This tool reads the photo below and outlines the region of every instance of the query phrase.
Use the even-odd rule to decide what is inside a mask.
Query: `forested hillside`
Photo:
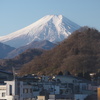
[[[71,34],[67,39],[62,42],[57,46],[53,49],[46,52],[42,55],[38,57],[37,57],[30,62],[24,65],[20,72],[20,74],[27,74],[32,73],[41,74],[45,73],[46,74],[54,74],[59,72],[60,71],[64,72],[65,71],[69,71],[73,74],[77,74],[81,72],[84,73],[88,71],[92,72],[96,72],[100,70],[100,31],[99,33],[96,29],[88,28],[85,28],[78,30]]]
[[[33,59],[37,56],[41,55],[44,51],[45,50],[37,49],[29,49],[27,50],[21,54],[12,59],[1,59],[0,62],[0,68],[5,70],[10,71],[12,70],[12,66],[13,67],[18,70],[22,67],[21,66],[25,64],[26,63],[27,63]]]

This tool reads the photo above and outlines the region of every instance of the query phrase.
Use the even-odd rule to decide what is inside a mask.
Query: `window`
[[[23,93],[28,93],[28,89],[26,88],[27,89],[23,89]]]
[[[32,89],[30,89],[30,93],[32,93]]]
[[[11,96],[12,94],[12,85],[9,85],[10,90],[9,88],[10,92],[9,90]]]
[[[33,91],[39,91],[39,87],[38,86],[34,86],[33,89]]]
[[[2,97],[5,97],[5,93],[2,93]]]
[[[84,85],[82,85],[82,90],[86,90],[86,86]]]

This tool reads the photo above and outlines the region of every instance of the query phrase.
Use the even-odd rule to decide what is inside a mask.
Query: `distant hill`
[[[30,61],[36,57],[40,55],[44,52],[44,50],[38,49],[29,49],[27,50],[21,54],[12,59],[1,59],[0,62],[0,69],[5,69],[3,70],[11,71],[13,66],[14,68],[15,66],[15,69],[19,70],[23,64],[24,64]]]
[[[7,56],[8,53],[15,49],[14,47],[11,47],[5,44],[1,43],[0,44],[0,59],[5,58],[3,57]]]
[[[7,59],[11,58],[15,58],[13,57],[17,56],[22,53],[26,50],[29,49],[33,49],[37,48],[40,49],[49,50],[55,47],[57,45],[47,40],[43,40],[45,41],[34,41],[29,44],[25,46],[23,46],[14,50],[9,53],[8,54],[5,58]]]
[[[21,70],[20,73],[23,74],[27,74],[32,73],[41,74],[45,73],[46,74],[54,74],[59,72],[60,71],[69,71],[73,74],[77,74],[81,72],[84,73],[88,71],[92,72],[96,72],[100,70],[100,31],[99,33],[96,29],[88,28],[84,28],[79,30],[78,30],[73,33],[66,39],[61,43],[53,49],[46,52],[42,55],[34,59],[30,62],[24,65]]]

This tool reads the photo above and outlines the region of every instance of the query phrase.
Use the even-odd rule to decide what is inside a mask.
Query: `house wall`
[[[6,90],[0,90],[0,100],[5,99],[6,99],[6,94]],[[4,92],[5,96],[2,96],[2,92],[3,94]]]
[[[34,98],[33,90],[32,89],[32,85],[28,85],[24,84],[25,83],[21,81],[17,83],[19,84],[17,88],[18,88],[19,94],[18,93],[19,97],[19,100],[32,100],[30,99]]]
[[[7,96],[16,95],[15,92],[15,80],[13,81],[5,81],[6,85],[6,94]]]
[[[98,100],[100,100],[100,87],[98,87],[97,92]]]
[[[37,100],[45,100],[45,96],[38,96]]]
[[[79,86],[80,84],[79,88],[80,86],[80,93],[84,92],[83,91],[88,89],[88,87],[87,83],[80,83]]]
[[[19,92],[18,91],[19,99],[22,100],[23,100],[23,82],[21,81],[19,82],[18,83],[18,90]]]
[[[97,86],[94,86],[90,84],[88,86],[88,90],[94,91],[97,90]]]
[[[49,85],[43,85],[44,89],[45,89],[49,90],[51,94],[59,94],[60,93],[59,88],[59,86],[53,85],[47,84]]]
[[[23,88],[23,98],[32,98],[33,96],[33,91],[31,91],[32,87],[33,86],[28,85],[24,85]]]

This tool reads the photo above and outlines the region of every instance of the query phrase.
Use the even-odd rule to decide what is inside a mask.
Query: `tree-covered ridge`
[[[21,54],[12,59],[6,59],[2,60],[1,58],[0,63],[0,68],[5,70],[10,71],[12,70],[12,67],[16,67],[14,68],[19,70],[23,64],[24,65],[26,63],[27,63],[33,59],[37,56],[41,55],[44,51],[45,50],[37,49],[29,49],[27,50]]]
[[[88,71],[92,72],[96,72],[99,71],[100,67],[100,31],[99,33],[96,29],[88,28],[84,28],[79,30],[78,30],[73,33],[66,39],[53,49],[48,51],[42,55],[34,59],[30,62],[24,65],[20,73],[23,74],[36,73],[41,74],[45,73],[46,74],[54,74],[59,72],[60,71],[64,72],[65,70],[69,71],[73,74],[77,74],[81,72],[84,73]]]

